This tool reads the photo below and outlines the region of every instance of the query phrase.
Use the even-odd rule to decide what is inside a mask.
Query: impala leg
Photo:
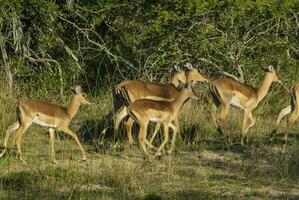
[[[255,120],[251,111],[249,110],[245,110],[244,113],[244,118],[242,131],[241,144],[243,147],[244,143],[244,138],[245,138],[247,133],[251,127],[255,124]]]
[[[76,142],[80,149],[82,153],[82,159],[83,161],[87,160],[86,155],[86,153],[81,144],[77,136],[77,134],[68,128],[65,128],[61,130],[66,133],[72,137]]]
[[[175,126],[177,130],[177,134],[180,134],[180,129],[179,116],[177,115],[174,120],[174,126]],[[172,123],[172,125],[173,125],[173,124]]]
[[[218,128],[217,115],[217,107],[214,102],[213,104],[212,102],[211,107],[211,115],[212,121],[216,128],[217,126]]]
[[[51,149],[52,159],[53,163],[57,164],[57,163],[55,155],[55,147],[54,149],[55,141],[55,130],[53,128],[49,128],[50,140],[51,145]]]
[[[128,142],[129,144],[133,144],[134,142],[132,135],[132,128],[134,121],[130,116],[129,118],[125,124],[126,125],[126,129]]]
[[[126,123],[126,128],[128,140],[129,145],[133,144],[134,142],[132,135],[132,128],[134,121],[131,117],[130,117]],[[156,149],[156,147],[151,144],[147,139],[145,139],[145,143],[148,147],[152,149]]]
[[[140,129],[139,133],[138,138],[139,143],[143,151],[146,156],[149,156],[149,154],[145,144],[146,142],[147,129],[148,125],[149,122],[147,120],[146,122],[140,123]]]
[[[23,152],[22,154],[21,142],[21,138],[22,136],[31,124],[32,123],[28,124],[30,123],[26,124],[21,124],[19,128],[16,133],[15,137],[16,145],[17,143],[17,148],[20,160],[24,163],[26,163],[24,159]]]
[[[298,119],[299,115],[299,111],[295,109],[291,115],[288,120],[288,125],[287,125],[284,138],[285,142],[283,146],[283,152],[286,152],[287,150],[287,149],[288,133],[290,128],[294,125],[295,121]]]
[[[287,107],[282,109],[279,114],[277,118],[275,123],[277,127],[278,125],[279,127],[279,125],[281,121],[284,117],[286,115],[290,113],[291,113],[292,109],[291,110],[291,105],[290,105]]]
[[[158,132],[161,126],[161,122],[157,122],[155,126],[155,129],[153,134],[149,142],[151,145]]]
[[[125,107],[121,108],[121,111],[117,113],[116,117],[115,115],[115,120],[114,129],[117,130],[119,129],[120,122],[127,116],[127,111],[126,109],[128,108]]]
[[[219,127],[219,131],[223,133],[223,134],[228,140],[229,143],[230,141],[229,134],[227,132],[226,128],[225,119],[228,113],[230,106],[229,104],[223,103],[221,108],[219,120],[220,120],[220,124],[219,122],[220,125],[217,127]]]
[[[145,143],[150,149],[155,149],[153,150],[158,149],[154,146],[153,146],[146,138]]]
[[[20,127],[20,123],[18,122],[14,122],[13,124],[9,126],[6,132],[6,134],[4,140],[4,148],[0,155],[1,158],[8,150],[8,141],[10,137],[11,133],[12,133]]]
[[[169,138],[169,125],[165,123],[163,123],[164,131],[164,139],[160,146],[156,152],[154,156],[154,158],[160,154],[160,152],[164,147],[167,142],[168,142]]]
[[[171,143],[171,147],[169,151],[168,152],[170,155],[174,149],[175,145],[176,138],[178,131],[178,129],[174,124],[170,123],[170,129],[171,127],[173,131],[173,135]]]

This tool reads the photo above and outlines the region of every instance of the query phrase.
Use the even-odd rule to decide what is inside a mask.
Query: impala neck
[[[67,109],[67,112],[71,119],[77,114],[80,104],[77,99],[76,94],[72,99],[70,105]]]
[[[175,98],[176,99],[172,102],[174,103],[172,104],[175,109],[176,112],[178,112],[189,97],[188,95],[185,95],[185,92],[180,92],[180,95]]]
[[[266,73],[264,80],[257,92],[258,97],[258,101],[262,100],[266,95],[268,92],[271,85],[273,81],[272,78],[269,73]]]

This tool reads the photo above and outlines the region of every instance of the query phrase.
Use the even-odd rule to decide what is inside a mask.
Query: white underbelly
[[[162,119],[158,118],[152,117],[154,118],[150,118],[150,121],[157,122],[161,122],[161,120]]]
[[[238,99],[234,97],[231,99],[231,100],[230,104],[234,106],[239,108],[244,109],[239,100],[240,99]]]
[[[34,117],[33,123],[41,126],[47,127],[56,128],[56,125],[52,124],[49,124],[39,120],[37,116],[35,119]]]

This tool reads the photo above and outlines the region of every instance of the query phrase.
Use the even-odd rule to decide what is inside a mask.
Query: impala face
[[[75,88],[71,88],[71,90],[75,93],[75,97],[76,97],[78,103],[81,104],[90,105],[91,103],[91,102],[88,97],[84,92],[82,92],[81,86],[76,86]]]
[[[185,66],[186,68],[190,70],[187,74],[187,83],[192,83],[193,87],[196,83],[196,82],[200,82],[209,81],[208,77],[202,74],[197,70],[199,69],[193,68],[192,64],[188,63]]]
[[[186,83],[186,79],[185,72],[181,71],[179,72],[174,75],[174,79],[175,77],[180,83],[185,84]]]
[[[281,81],[276,72],[276,71],[272,65],[269,65],[268,68],[265,69],[267,75],[271,77],[271,79],[273,82],[277,82],[281,83]]]
[[[76,95],[80,98],[79,99],[80,103],[83,104],[87,105],[91,105],[91,102],[87,95],[85,93],[81,93]]]
[[[279,82],[280,84],[281,81],[276,73],[271,72],[267,72],[270,74],[272,74],[270,75],[274,78],[272,78],[273,82]]]

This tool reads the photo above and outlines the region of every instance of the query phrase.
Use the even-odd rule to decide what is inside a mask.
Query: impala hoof
[[[28,163],[23,159],[19,159],[23,162],[22,163],[26,165]]]
[[[135,141],[134,143],[134,140],[128,140],[128,145],[130,146],[134,145]]]

